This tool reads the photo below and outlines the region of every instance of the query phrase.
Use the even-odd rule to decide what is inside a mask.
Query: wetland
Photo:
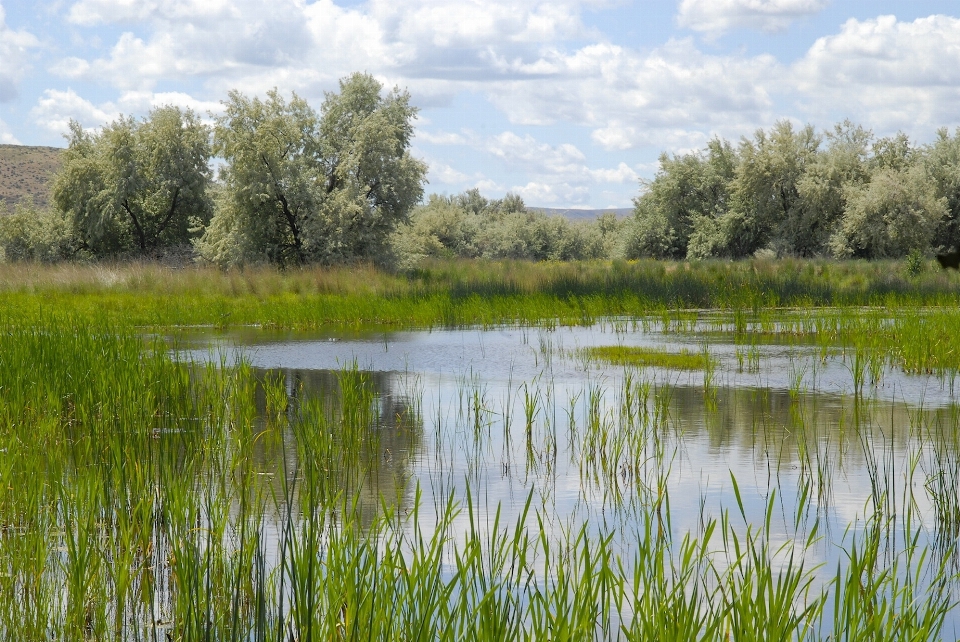
[[[635,314],[555,316],[461,325],[438,313],[434,324],[283,324],[143,325],[88,311],[104,293],[65,293],[84,304],[29,316],[12,308],[25,294],[9,296],[0,339],[0,630],[5,639],[227,640],[389,639],[782,639],[957,639],[960,631],[960,451],[958,310],[933,304],[686,308],[651,305]]]

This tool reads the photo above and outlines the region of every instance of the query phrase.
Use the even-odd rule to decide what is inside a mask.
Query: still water
[[[808,566],[820,564],[830,574],[843,559],[842,545],[878,510],[911,522],[922,546],[946,547],[954,529],[944,527],[945,506],[956,506],[958,411],[952,378],[907,374],[886,362],[857,390],[852,356],[841,348],[772,340],[747,345],[706,325],[681,333],[659,331],[616,320],[587,327],[465,329],[399,332],[299,334],[250,329],[221,334],[195,334],[181,338],[180,354],[193,360],[244,358],[265,377],[281,377],[291,400],[334,392],[344,368],[365,372],[376,391],[377,414],[370,428],[380,434],[365,477],[354,491],[367,511],[376,512],[382,498],[409,512],[420,489],[422,524],[450,494],[463,501],[468,494],[488,524],[498,507],[506,524],[517,518],[529,498],[549,516],[542,526],[562,534],[586,523],[592,533],[613,533],[617,549],[627,557],[636,538],[636,505],[664,499],[666,528],[680,536],[727,512],[746,525],[762,523],[773,496],[772,543],[803,540],[815,525],[822,536],[806,553]],[[627,368],[589,360],[581,349],[616,345],[710,354],[708,370],[684,371],[653,367]],[[296,471],[296,448],[262,454],[264,470]],[[949,620],[945,633],[956,638],[958,617]],[[892,547],[904,546],[892,528]]]

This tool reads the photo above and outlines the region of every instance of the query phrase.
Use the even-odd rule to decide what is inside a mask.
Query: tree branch
[[[146,240],[143,228],[136,216],[132,211],[126,199],[121,202],[122,206],[126,211],[130,217],[136,229],[139,241],[141,251],[146,251]]]
[[[159,237],[173,218],[179,198],[180,186],[177,186],[174,193],[172,202],[168,212],[164,220],[158,228],[154,238],[159,240]]]

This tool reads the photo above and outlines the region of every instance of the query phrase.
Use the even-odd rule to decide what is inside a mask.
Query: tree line
[[[53,184],[53,207],[45,212],[28,206],[0,218],[0,250],[6,260],[151,256],[177,249],[223,266],[269,262],[281,266],[368,260],[407,269],[426,258],[506,258],[555,261],[608,258],[737,259],[755,255],[873,259],[938,253],[960,248],[960,133],[940,130],[933,144],[915,145],[903,134],[881,138],[847,120],[822,133],[783,121],[735,144],[717,137],[700,151],[662,156],[654,179],[642,182],[632,216],[622,220],[608,214],[584,223],[528,209],[518,195],[486,200],[476,189],[452,196],[432,195],[423,201],[426,165],[409,154],[416,110],[405,91],[386,92],[373,76],[358,73],[340,80],[339,91],[327,94],[318,112],[295,93],[288,101],[275,90],[262,99],[231,91],[221,113],[207,126],[196,113],[171,106],[155,108],[145,120],[123,117],[93,133],[72,122],[61,169]],[[210,159],[220,164],[215,178]]]
[[[868,130],[847,120],[820,134],[810,125],[798,129],[783,120],[770,129],[757,131],[752,138],[743,138],[737,146],[717,137],[699,152],[660,156],[660,169],[635,202],[635,210],[624,252],[627,257],[645,256],[671,259],[742,258],[761,252],[783,256],[879,259],[944,252],[960,247],[960,129],[952,136],[942,128],[931,145],[912,145],[906,134],[877,138]]]

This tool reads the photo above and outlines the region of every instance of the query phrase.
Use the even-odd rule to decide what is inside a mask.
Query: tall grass
[[[254,324],[282,328],[303,328],[375,326],[411,327],[522,322],[589,323],[606,316],[659,314],[671,310],[712,308],[755,313],[775,307],[847,306],[957,306],[960,282],[947,273],[928,271],[918,277],[905,274],[902,265],[893,262],[763,261],[680,263],[653,261],[623,262],[542,263],[464,260],[432,263],[410,273],[392,274],[363,265],[334,268],[309,268],[279,272],[271,268],[252,268],[242,271],[221,271],[207,267],[170,268],[151,264],[37,266],[17,264],[0,265],[0,312],[14,316],[35,316],[43,310],[73,310],[84,315],[97,313],[144,326],[207,325],[222,327]]]
[[[851,434],[836,439],[860,445],[873,487],[866,519],[832,542],[842,552],[835,570],[817,562],[824,546],[816,502],[830,503],[828,462],[798,393],[789,397],[796,456],[772,473],[757,515],[739,479],[731,474],[723,502],[691,528],[677,529],[669,488],[684,458],[678,390],[628,371],[618,390],[597,379],[570,400],[567,425],[556,418],[556,388],[543,378],[524,382],[505,397],[521,400],[522,412],[497,414],[484,382],[465,379],[455,430],[439,424],[435,436],[424,432],[420,401],[388,399],[375,375],[349,366],[312,387],[309,374],[257,372],[214,355],[207,364],[185,362],[110,311],[88,316],[47,311],[29,318],[12,314],[0,324],[0,604],[0,637],[7,639],[222,640],[445,639],[709,639],[938,639],[956,602],[956,451],[957,415],[941,414],[940,440],[920,439],[914,468],[900,472],[885,457],[886,435],[874,436],[869,396],[855,395]],[[870,355],[933,367],[933,346],[909,346],[911,323],[877,314],[795,315],[773,320],[742,311],[733,331],[745,341],[770,333],[832,337],[869,362]],[[576,471],[582,497],[601,505],[564,515],[532,484],[508,518],[508,502],[490,494],[480,466],[495,434],[511,435],[511,416],[524,431],[516,446],[528,455],[527,476],[548,478],[561,465]],[[451,446],[470,456],[475,471],[461,480],[444,472],[428,490],[401,467],[445,431],[464,438]],[[933,539],[914,518],[912,476],[920,462],[940,534]],[[710,394],[693,391],[718,432],[733,429],[723,413],[741,398],[710,383]],[[949,333],[950,315],[917,311],[911,322]],[[687,316],[668,314],[672,331],[695,330]],[[756,450],[784,453],[787,446],[757,439]],[[803,467],[792,487],[789,467],[795,458]]]

